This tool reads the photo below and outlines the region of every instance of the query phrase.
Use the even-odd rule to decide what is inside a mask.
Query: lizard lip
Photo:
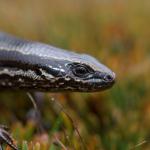
[[[112,74],[114,75],[110,77],[106,77],[109,79],[95,79],[90,81],[93,83],[92,87],[94,92],[95,91],[99,91],[111,88],[114,84],[115,82],[115,74]]]
[[[110,86],[111,87],[116,81],[116,76],[114,72],[113,71],[112,75],[107,75],[107,81]]]
[[[106,82],[100,83],[102,84],[98,87],[103,90],[111,88],[115,83],[115,79],[111,80],[110,82]]]
[[[106,74],[105,72],[105,76],[103,73],[103,80],[104,81],[100,82],[99,88],[104,89],[111,88],[114,84],[116,81],[116,76],[114,72],[110,73],[112,74]]]
[[[116,78],[116,74],[113,72],[111,76],[110,75],[107,77],[110,82],[114,83]]]

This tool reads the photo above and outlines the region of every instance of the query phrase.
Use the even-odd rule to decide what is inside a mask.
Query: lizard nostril
[[[95,74],[95,78],[98,78],[99,80],[99,78],[105,81],[106,82],[114,82],[115,80],[115,74],[114,73],[112,74],[104,73],[100,72],[96,72]]]
[[[104,79],[107,81],[113,81],[113,77],[110,75],[105,75]]]

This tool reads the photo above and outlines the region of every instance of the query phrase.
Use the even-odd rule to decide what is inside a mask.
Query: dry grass
[[[114,70],[117,75],[117,84],[110,90],[102,93],[86,94],[75,93],[53,94],[49,93],[44,95],[44,103],[41,110],[43,118],[42,122],[47,130],[44,134],[39,135],[37,131],[37,126],[33,120],[27,118],[26,114],[33,105],[29,102],[29,98],[23,93],[5,93],[1,92],[0,98],[1,98],[0,104],[1,112],[0,121],[10,125],[11,131],[17,142],[21,146],[23,150],[31,149],[38,150],[51,150],[64,149],[72,150],[76,149],[103,150],[117,150],[140,149],[145,150],[150,148],[149,138],[150,124],[150,96],[149,92],[150,86],[150,81],[149,77],[150,69],[150,46],[149,42],[150,36],[150,32],[149,28],[150,24],[150,2],[145,0],[144,1],[136,0],[131,1],[111,0],[103,1],[105,0],[54,0],[24,0],[6,0],[0,2],[0,29],[29,39],[41,41],[67,49],[74,49],[79,52],[89,53],[95,56]],[[60,108],[57,103],[61,104],[74,122],[73,124],[69,118]],[[50,97],[56,97],[54,101],[50,101]],[[76,128],[77,128],[81,136],[77,135]],[[74,127],[75,122],[76,127]],[[82,142],[81,137],[84,142]]]

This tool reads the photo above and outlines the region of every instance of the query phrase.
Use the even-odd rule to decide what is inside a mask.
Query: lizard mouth
[[[115,80],[111,80],[111,82],[106,82],[103,80],[97,79],[96,79],[94,84],[93,82],[93,87],[92,87],[95,91],[99,91],[111,88],[114,84],[115,82]]]
[[[108,74],[104,73],[106,74],[99,73],[99,78],[97,74],[97,78],[90,79],[89,83],[91,84],[90,89],[91,87],[92,91],[99,91],[111,88],[114,84],[116,81],[115,80],[116,76],[115,78],[115,73],[112,73],[111,75],[109,74]]]
[[[102,87],[104,89],[111,88],[114,84],[116,81],[116,76],[114,72],[110,75],[110,74],[105,75],[101,84],[103,85],[101,86],[99,87]]]

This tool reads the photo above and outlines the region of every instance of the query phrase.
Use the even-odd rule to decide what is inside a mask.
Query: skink
[[[114,84],[115,80],[115,73],[101,63],[93,57],[89,55],[72,52],[51,46],[52,45],[43,44],[38,42],[30,41],[15,37],[6,33],[0,32],[0,89],[12,89],[10,90],[19,89],[23,90],[50,91],[54,92],[63,91],[70,91],[89,92],[100,91],[106,89],[110,87]]]

